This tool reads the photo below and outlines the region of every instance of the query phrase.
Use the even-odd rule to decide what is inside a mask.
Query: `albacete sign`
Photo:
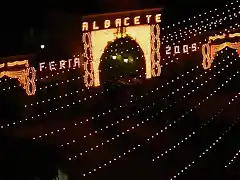
[[[82,25],[82,31],[90,31],[103,29],[116,28],[124,26],[124,27],[129,26],[139,25],[148,24],[153,24],[160,23],[161,21],[161,14],[157,13],[159,14],[141,14],[139,11],[139,14],[129,14],[129,16],[127,16],[127,12],[124,16],[125,17],[118,17],[122,15],[115,15],[113,12],[113,18],[111,19],[112,18],[105,19],[101,18],[101,16],[96,19],[91,19],[89,16],[87,21],[86,21],[83,20]],[[116,17],[118,18],[114,18],[114,16]]]

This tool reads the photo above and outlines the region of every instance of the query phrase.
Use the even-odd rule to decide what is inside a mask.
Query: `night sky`
[[[57,12],[61,12],[69,14],[74,14],[78,15],[87,14],[99,13],[113,11],[121,11],[126,10],[159,7],[165,7],[165,14],[163,14],[163,19],[166,18],[168,23],[174,22],[178,19],[184,19],[184,17],[188,17],[204,10],[211,9],[218,6],[216,3],[224,4],[228,1],[224,0],[220,2],[216,0],[180,0],[149,0],[145,1],[131,0],[123,0],[119,1],[111,0],[89,0],[85,1],[77,0],[11,0],[0,0],[0,56],[15,55],[18,49],[25,45],[26,36],[32,33],[39,34],[46,28],[46,21],[50,13]]]

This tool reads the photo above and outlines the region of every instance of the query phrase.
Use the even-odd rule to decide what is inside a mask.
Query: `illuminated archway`
[[[84,80],[86,87],[95,86],[100,86],[100,79],[99,70],[100,60],[105,49],[109,42],[112,42],[119,38],[119,27],[124,28],[124,35],[127,35],[133,38],[139,45],[144,52],[145,66],[145,74],[148,79],[153,77],[160,76],[161,71],[160,62],[160,24],[159,26],[161,14],[155,14],[157,10],[159,13],[160,9],[153,9],[155,10],[150,10],[134,11],[117,13],[89,16],[84,17],[84,21],[82,25],[84,33],[82,37],[84,45],[84,69],[85,71]],[[98,26],[95,19],[99,18],[100,19],[104,17],[105,21],[104,22],[104,27]],[[115,27],[110,27],[111,20],[106,20],[111,18],[116,17],[115,22]],[[88,22],[92,22],[92,30],[89,29]],[[141,24],[141,16],[145,20]],[[132,18],[128,16],[137,15]],[[156,15],[149,15],[150,12]],[[129,20],[133,19],[132,24]]]
[[[141,79],[146,77],[145,72],[146,72],[145,67],[146,67],[145,63],[144,52],[135,40],[128,36],[124,37],[121,37],[117,39],[113,42],[109,42],[109,43],[106,47],[103,54],[102,53],[101,61],[99,66],[100,78],[101,85],[105,82],[109,84],[117,84],[122,83],[127,84],[131,84],[130,79]]]
[[[226,42],[219,44],[212,44],[212,42],[218,39],[225,39],[227,36],[227,34],[223,34],[223,35],[210,36],[209,39],[208,43],[202,45],[202,52],[203,60],[202,64],[204,69],[208,69],[212,67],[211,66],[213,62],[216,57],[217,53],[218,52],[227,47],[232,48],[230,49],[235,49],[239,56],[240,56],[240,42]],[[236,34],[228,34],[229,39],[230,38],[239,37],[240,35],[239,33],[234,33]]]
[[[0,64],[0,78],[5,77],[5,76],[8,77],[12,78],[17,79],[19,83],[26,92],[27,95],[30,96],[35,95],[36,91],[36,82],[35,84],[36,78],[36,71],[34,67],[30,67],[29,64],[28,60],[24,60],[22,61],[17,61]],[[8,69],[8,68],[12,69],[11,68],[19,67],[16,69],[1,71],[1,68],[5,68],[4,67]]]

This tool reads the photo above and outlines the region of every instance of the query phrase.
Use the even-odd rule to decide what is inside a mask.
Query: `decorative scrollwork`
[[[84,82],[86,87],[89,87],[94,85],[94,74],[93,63],[92,50],[91,33],[89,32],[85,33],[83,33],[83,37],[82,35],[84,46],[84,52],[83,56],[85,57],[84,68],[85,73],[84,76]],[[87,66],[90,65],[90,67]]]
[[[160,39],[160,28],[159,24],[156,24],[151,26],[151,55],[152,71],[152,75],[153,77],[160,76],[161,71],[160,60],[161,59],[160,52],[160,44],[161,46]]]
[[[93,72],[93,62],[91,61],[87,61],[85,62],[84,63],[84,72],[85,70],[84,78],[84,82],[86,87],[90,87],[93,86],[94,82],[94,76],[92,72]],[[88,66],[89,64],[90,66],[90,67]]]
[[[209,69],[211,67],[212,61],[210,55],[211,55],[211,51],[209,43],[205,44],[203,44],[202,47],[202,52],[203,60],[202,64],[204,69]]]
[[[36,91],[36,83],[35,85],[36,77],[36,71],[34,67],[30,67],[26,69],[26,82],[24,88],[25,89],[27,94],[30,96],[34,95]]]

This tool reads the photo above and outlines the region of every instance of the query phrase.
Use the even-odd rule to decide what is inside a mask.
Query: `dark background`
[[[123,0],[119,1],[111,0],[90,0],[86,1],[80,0],[9,0],[0,0],[0,57],[14,55],[30,53],[35,52],[40,46],[40,44],[48,44],[48,40],[54,37],[55,32],[51,32],[49,28],[55,25],[59,31],[67,27],[63,26],[71,26],[66,23],[68,16],[80,17],[82,15],[106,12],[113,12],[127,10],[161,7],[165,7],[163,14],[163,24],[169,24],[193,15],[197,15],[197,13],[210,9],[214,7],[219,7],[219,4],[225,5],[228,1],[224,0],[220,1],[214,0],[158,0],[149,0],[145,1],[131,0]],[[55,37],[55,44],[62,44],[57,42],[59,38]],[[57,26],[56,24],[62,24],[61,26]],[[68,42],[62,43],[63,44]]]

